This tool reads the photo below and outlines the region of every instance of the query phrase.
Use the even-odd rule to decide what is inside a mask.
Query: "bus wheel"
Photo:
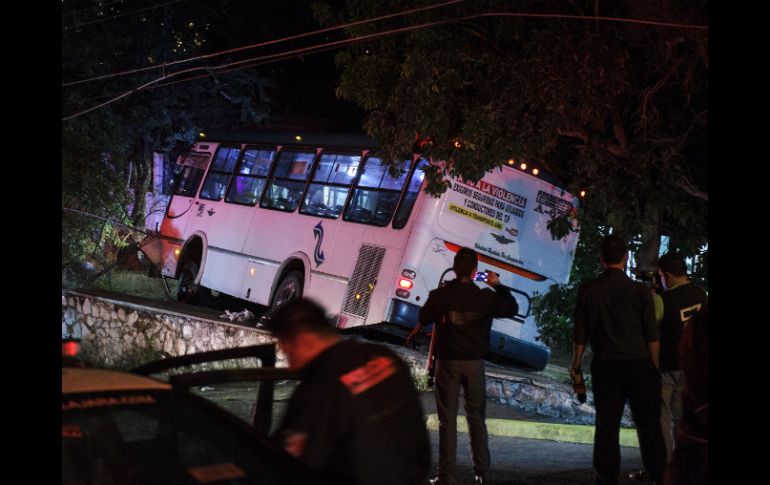
[[[198,264],[192,260],[187,260],[183,265],[179,278],[179,283],[177,291],[177,300],[181,302],[192,304],[197,303],[199,295],[198,289],[198,285],[195,285],[194,282],[199,270]]]
[[[297,271],[292,271],[285,276],[280,282],[273,298],[271,309],[273,311],[289,301],[302,297],[303,287],[303,275]]]

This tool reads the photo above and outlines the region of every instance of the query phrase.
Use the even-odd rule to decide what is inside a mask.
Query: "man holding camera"
[[[436,365],[436,379],[435,394],[439,424],[439,456],[438,477],[430,481],[435,485],[454,484],[457,440],[456,425],[460,387],[463,388],[476,484],[487,483],[490,469],[490,457],[485,419],[486,406],[485,387],[485,376],[483,358],[488,348],[490,332],[493,318],[510,318],[518,314],[518,304],[507,287],[501,284],[496,273],[489,271],[486,283],[495,290],[481,289],[473,282],[477,272],[478,257],[476,252],[469,248],[462,248],[456,254],[453,265],[456,278],[445,285],[430,292],[428,299],[420,311],[416,332],[425,325],[434,324]]]

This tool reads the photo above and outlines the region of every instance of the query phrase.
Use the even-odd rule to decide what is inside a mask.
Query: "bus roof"
[[[286,145],[319,146],[340,148],[373,149],[378,147],[378,143],[371,137],[360,134],[329,133],[295,132],[283,131],[279,132],[267,131],[235,131],[214,130],[205,132],[205,136],[197,138],[199,143],[208,141],[215,142],[258,143],[267,143],[273,145]]]

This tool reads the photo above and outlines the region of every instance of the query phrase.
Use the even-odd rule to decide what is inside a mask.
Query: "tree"
[[[151,184],[153,151],[169,152],[178,144],[190,144],[203,128],[229,128],[263,121],[267,116],[269,104],[265,90],[270,86],[268,78],[247,70],[220,73],[204,70],[173,78],[169,81],[185,81],[186,77],[204,75],[199,79],[141,90],[96,110],[85,112],[88,108],[136,88],[171,71],[191,66],[138,71],[133,74],[74,84],[72,82],[179,61],[233,44],[236,36],[248,28],[258,31],[254,26],[232,20],[238,17],[242,2],[207,2],[192,9],[180,8],[175,3],[151,9],[152,4],[123,1],[105,3],[100,1],[65,1],[62,25],[62,95],[64,119],[62,123],[62,206],[126,222],[136,227],[143,227],[146,214],[145,196]],[[75,242],[84,238],[63,236],[63,260],[83,259],[86,247]],[[79,235],[92,233],[92,226],[104,223],[68,218]],[[228,62],[227,57],[216,62]]]
[[[670,247],[694,256],[707,242],[707,204],[708,54],[707,31],[707,4],[704,0],[677,2],[667,0],[602,2],[592,0],[511,2],[492,0],[477,0],[347,28],[349,38],[434,22],[435,25],[352,45],[335,57],[343,72],[336,94],[356,103],[367,111],[364,127],[382,145],[382,151],[393,160],[401,160],[419,140],[424,155],[446,163],[431,166],[428,191],[438,195],[447,188],[442,182],[443,174],[474,180],[511,158],[539,166],[560,178],[569,191],[587,190],[578,213],[582,237],[614,231],[633,239],[639,270],[651,270],[658,255],[661,233],[671,237]],[[434,3],[416,0],[381,3],[362,0],[348,0],[343,9],[315,5],[316,16],[323,25],[345,23]],[[646,20],[654,24],[593,19],[509,16],[517,12]],[[582,244],[577,257],[596,252],[597,248]],[[551,228],[562,236],[565,225],[554,219]],[[587,277],[576,263],[573,280]]]
[[[446,160],[445,172],[474,180],[510,158],[528,160],[561,177],[570,190],[586,189],[589,195],[581,208],[581,221],[607,224],[626,234],[642,234],[650,241],[664,229],[684,246],[695,247],[704,241],[707,110],[707,42],[705,30],[591,20],[478,16],[483,13],[533,12],[632,18],[703,25],[707,16],[705,2],[658,2],[528,2],[474,1],[347,29],[350,37],[435,21],[447,21],[442,24],[355,45],[338,54],[337,61],[343,70],[337,94],[368,110],[364,129],[381,143],[383,150],[396,161],[411,150],[416,137],[433,141],[425,154],[437,160]],[[316,15],[324,25],[363,19],[424,4],[419,0],[382,4],[360,0],[351,0],[338,12],[316,5]],[[445,189],[435,175],[428,190],[439,194]]]

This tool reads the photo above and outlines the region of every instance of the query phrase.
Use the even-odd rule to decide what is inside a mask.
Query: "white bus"
[[[491,171],[477,184],[451,178],[449,189],[437,199],[424,192],[426,159],[417,154],[402,163],[400,175],[392,176],[383,160],[373,155],[377,142],[365,136],[264,133],[210,133],[196,142],[189,153],[179,159],[182,169],[155,243],[143,248],[163,275],[180,279],[178,298],[183,301],[192,301],[200,291],[211,289],[261,305],[276,306],[301,294],[321,302],[335,317],[339,329],[384,322],[410,329],[415,326],[420,305],[447,274],[457,250],[466,245],[480,253],[479,271],[490,269],[500,274],[501,283],[513,288],[521,310],[516,318],[494,320],[489,350],[537,369],[544,368],[550,357],[550,349],[537,341],[538,332],[529,307],[531,294],[568,281],[578,234],[554,241],[546,225],[550,218],[578,206],[574,196],[536,176],[508,166]]]

